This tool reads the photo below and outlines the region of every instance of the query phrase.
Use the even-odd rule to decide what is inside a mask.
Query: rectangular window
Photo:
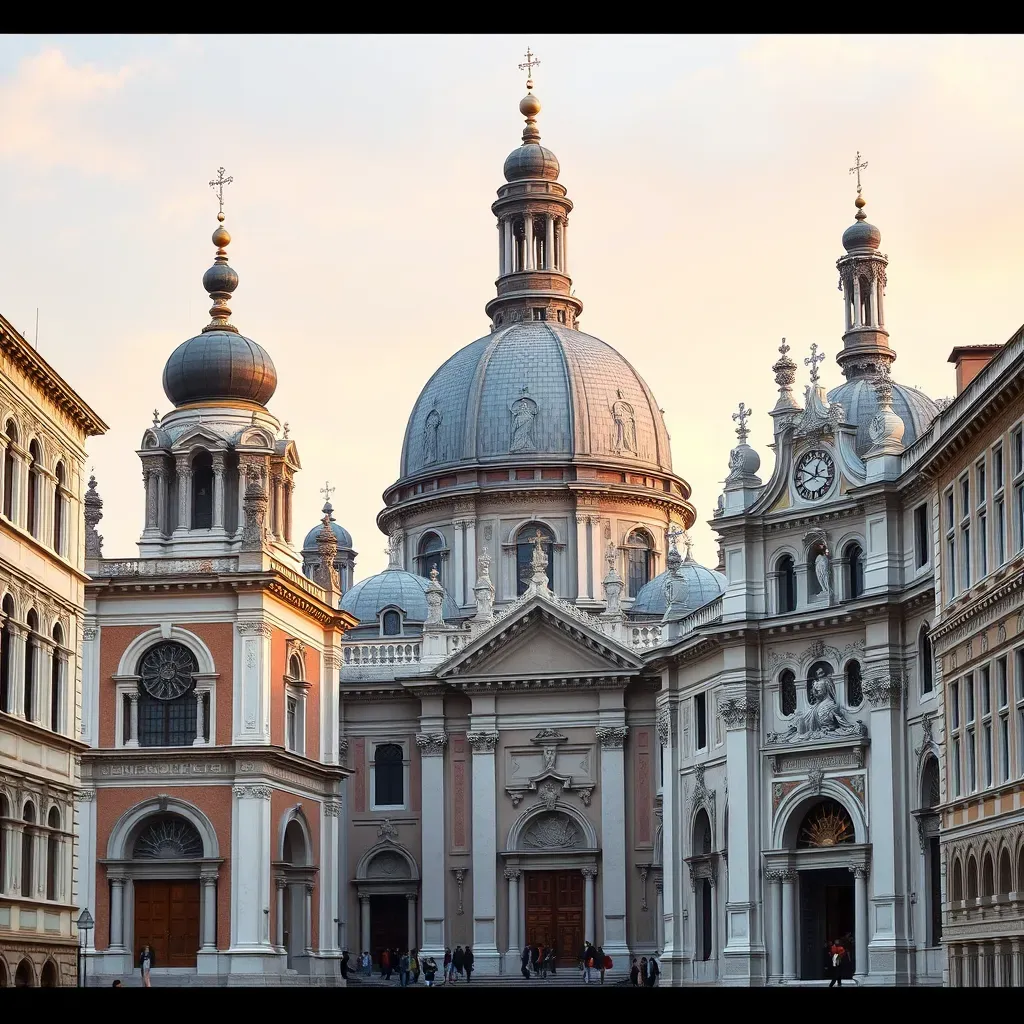
[[[918,568],[928,565],[929,557],[928,526],[928,505],[926,503],[915,507],[914,514],[915,563]]]
[[[950,700],[952,729],[955,730],[959,729],[960,725],[959,682],[953,682],[950,687]]]
[[[990,715],[991,711],[991,675],[989,666],[983,666],[980,671],[981,700],[982,708],[982,715],[986,717]]]
[[[950,535],[947,539],[947,559],[948,573],[946,574],[948,591],[948,600],[951,600],[957,596],[956,573],[956,543],[954,535]]]
[[[960,480],[961,497],[960,495],[960,513],[962,519],[970,515],[970,486],[969,477],[966,473]]]
[[[984,765],[983,769],[984,785],[986,789],[992,786],[992,727],[991,722],[985,722],[983,732],[983,751]]]
[[[968,729],[966,733],[967,782],[968,788],[968,792],[975,792],[977,788],[976,738],[974,729]]]
[[[1015,547],[1016,551],[1024,550],[1024,482],[1015,485],[1014,491]]]
[[[296,750],[296,728],[298,712],[298,700],[290,696],[286,701],[286,748],[290,751]]]
[[[659,768],[659,783],[658,785],[659,791],[663,788],[665,773],[665,758],[666,746],[662,744],[660,745]]]
[[[978,556],[979,578],[984,578],[988,572],[987,543],[988,530],[987,529],[987,515],[984,510],[979,513],[978,526]]]
[[[962,779],[961,756],[961,751],[960,738],[955,738],[953,745],[953,763],[954,785],[954,793],[958,798],[962,793]]]
[[[701,750],[707,748],[707,696],[705,692],[695,695],[694,704],[696,727],[696,749]]]
[[[374,796],[372,809],[403,809],[405,804],[405,751],[398,743],[382,743],[375,746],[372,768],[372,789]]]
[[[946,495],[946,529],[951,530],[955,524],[955,520],[953,498],[953,491],[949,490]]]
[[[962,569],[961,586],[963,590],[969,589],[971,584],[970,531],[970,526],[965,526],[961,532]]]
[[[1018,426],[1013,432],[1011,436],[1012,462],[1012,472],[1015,477],[1024,471],[1024,433],[1022,433],[1022,428]]]
[[[981,506],[985,504],[987,496],[986,466],[983,459],[976,466],[976,500],[978,505]]]
[[[997,568],[1006,562],[1006,527],[1005,504],[1004,499],[1000,495],[994,502],[995,522],[994,520],[995,561]]]
[[[972,674],[968,674],[964,679],[965,713],[965,720],[967,724],[973,723],[975,719],[975,696],[974,679]]]
[[[1003,656],[996,661],[996,680],[997,700],[999,709],[1002,710],[1008,706],[1008,666],[1007,657]]]
[[[1024,647],[1015,650],[1015,667],[1014,672],[1016,695],[1017,702],[1024,701]]]
[[[993,448],[992,455],[993,477],[992,485],[994,495],[1002,490],[1004,485],[1004,474],[1003,451],[1001,444]]]
[[[1009,721],[1007,715],[1003,715],[1000,720],[999,773],[999,781],[1003,783],[1009,780]]]

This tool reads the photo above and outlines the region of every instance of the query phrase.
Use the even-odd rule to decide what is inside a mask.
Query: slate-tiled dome
[[[421,392],[408,422],[402,456],[402,477],[409,477],[436,468],[485,462],[523,462],[524,458],[556,456],[618,462],[634,467],[641,465],[671,472],[671,453],[664,421],[651,390],[625,358],[602,340],[554,322],[520,322],[476,340],[452,356],[435,372]]]
[[[201,334],[180,344],[167,360],[163,375],[163,387],[168,398],[176,407],[198,401],[221,399],[243,400],[265,405],[275,392],[277,384],[276,370],[268,353],[256,342],[232,331],[212,330]]]
[[[859,455],[863,456],[871,447],[870,425],[878,409],[877,394],[870,378],[860,377],[848,381],[828,393],[829,403],[839,402],[843,405],[846,422],[857,427],[856,448]],[[892,409],[904,422],[903,444],[909,447],[922,435],[939,411],[933,400],[915,388],[893,383],[892,390]]]
[[[330,525],[338,544],[338,549],[352,549],[353,545],[351,534],[339,524],[332,521]],[[318,523],[306,536],[302,546],[303,551],[310,550],[314,551],[318,550],[318,537],[322,529],[322,523]]]
[[[382,610],[393,606],[402,610],[407,623],[421,623],[425,621],[428,609],[425,593],[430,580],[402,569],[390,568],[385,571],[356,583],[342,598],[341,609],[353,615],[360,623],[375,624]],[[445,620],[458,618],[460,613],[453,599],[446,592],[442,604],[442,615]]]
[[[684,597],[673,604],[673,617],[683,617],[700,608],[723,594],[728,582],[722,573],[704,567],[690,557],[680,564],[679,572],[684,584]],[[671,570],[666,570],[647,583],[639,592],[629,612],[630,617],[650,618],[663,616],[667,609],[666,583],[671,574]]]

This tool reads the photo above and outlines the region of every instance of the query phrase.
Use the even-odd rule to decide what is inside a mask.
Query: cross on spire
[[[790,347],[786,341],[786,340],[783,336],[782,342],[778,350],[784,358],[790,350]]]
[[[526,59],[525,63],[518,64],[519,70],[526,70],[528,75],[527,88],[531,90],[533,86],[532,75],[532,71],[533,67],[538,66],[541,62],[535,58],[528,46],[527,51],[525,55]]]
[[[868,166],[868,161],[861,161],[861,154],[857,150],[855,166],[849,169],[849,174],[856,174],[857,180],[857,189],[858,197],[861,193],[862,189],[860,172]]]
[[[735,429],[741,444],[745,444],[749,435],[749,431],[746,425],[747,420],[753,412],[747,408],[744,403],[740,402],[737,412],[732,414],[733,420],[738,422],[739,426]]]
[[[225,168],[219,167],[217,173],[217,178],[213,180],[209,183],[210,187],[215,189],[218,195],[219,207],[218,219],[223,220],[223,187],[233,182],[233,176],[225,177]]]
[[[810,347],[811,356],[804,359],[804,366],[811,366],[810,375],[810,380],[813,385],[819,384],[819,377],[817,365],[825,359],[824,353],[818,353],[818,347],[816,343],[812,343]]]
[[[325,496],[325,501],[329,502],[332,494],[336,491],[336,488],[332,486],[326,481],[324,487],[320,489],[320,493]]]

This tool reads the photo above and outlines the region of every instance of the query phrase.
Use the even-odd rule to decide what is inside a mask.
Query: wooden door
[[[564,963],[575,962],[583,946],[584,936],[584,881],[580,871],[540,872],[527,871],[526,876],[526,943],[555,949],[559,962]]]
[[[584,880],[580,871],[565,871],[556,874],[557,910],[556,924],[557,930],[557,940],[556,951],[561,962],[574,962],[582,949],[585,940],[596,941],[596,936],[585,936],[583,933],[585,925],[584,914]]]
[[[134,931],[135,965],[144,946],[149,944],[155,955],[155,966],[160,967],[195,967],[200,943],[200,893],[199,882],[194,880],[184,881],[147,880],[134,882],[135,927]]]

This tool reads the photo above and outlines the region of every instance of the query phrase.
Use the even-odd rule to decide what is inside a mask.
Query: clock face
[[[815,500],[826,494],[833,484],[835,476],[835,467],[833,458],[827,451],[818,449],[806,452],[798,461],[795,472],[794,479],[797,492],[806,500]]]

